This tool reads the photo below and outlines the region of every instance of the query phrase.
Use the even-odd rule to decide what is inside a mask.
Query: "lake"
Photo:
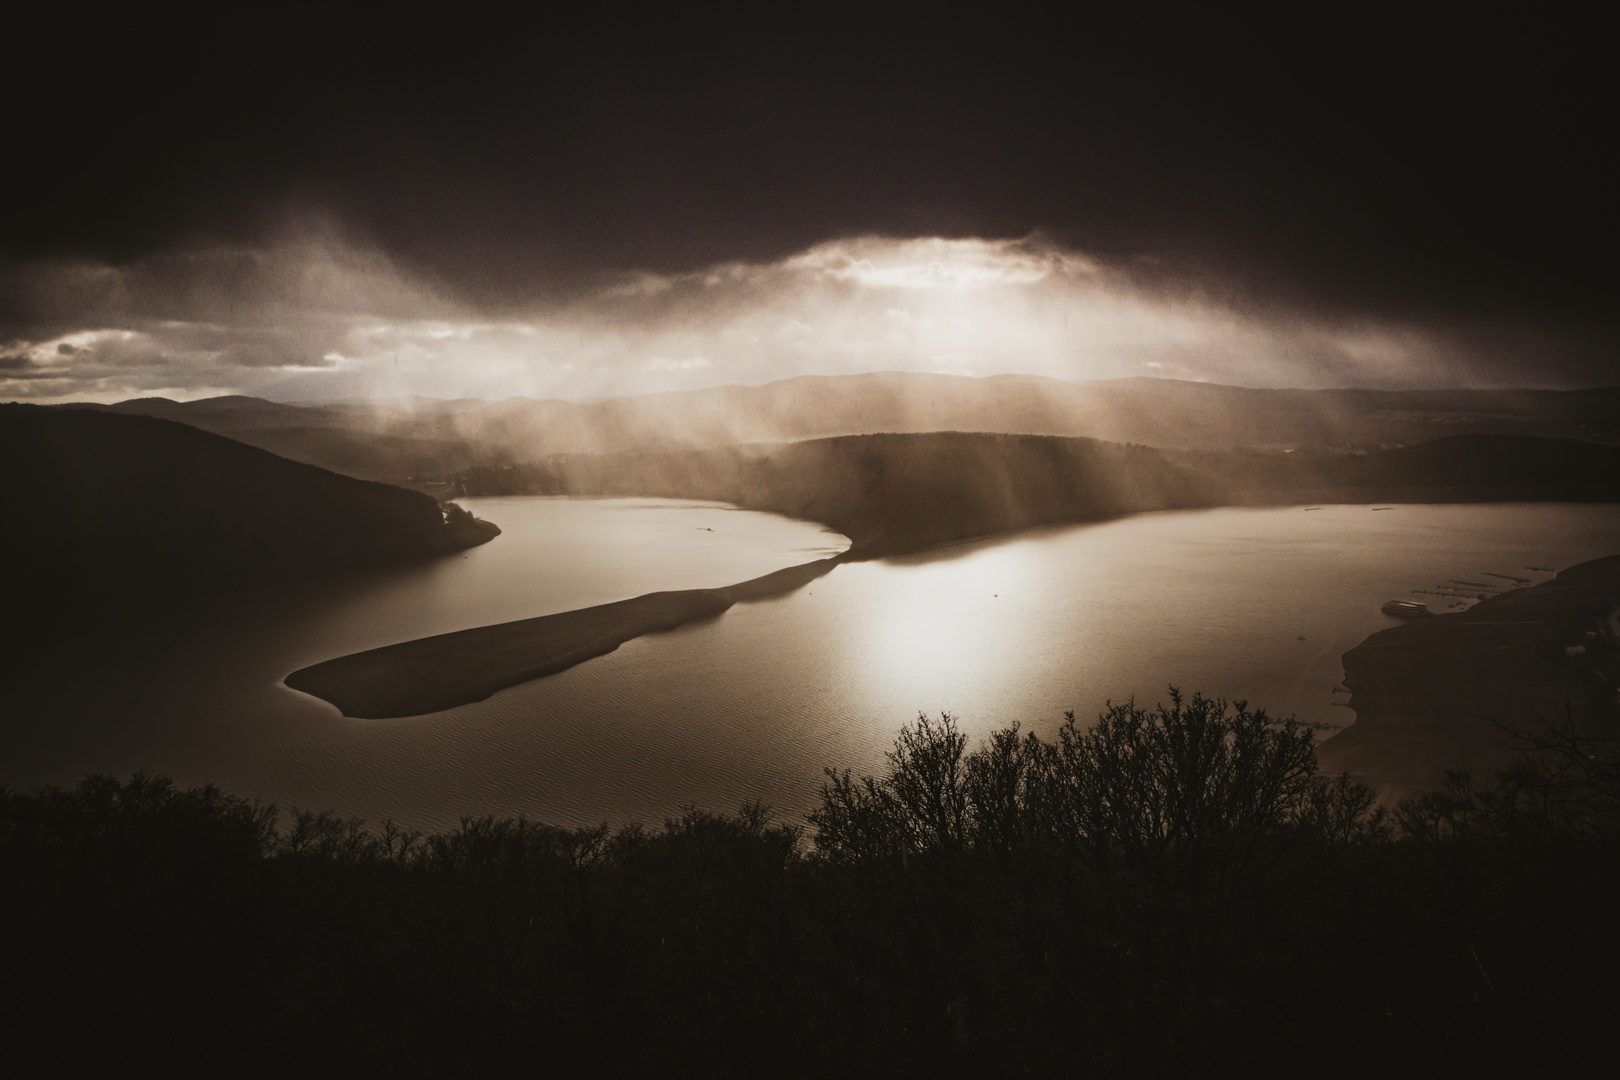
[[[556,823],[660,821],[686,805],[725,811],[757,798],[793,818],[812,805],[824,766],[876,771],[898,728],[921,711],[950,711],[973,736],[1013,722],[1049,734],[1069,711],[1091,718],[1111,699],[1163,700],[1167,684],[1234,698],[1332,729],[1354,718],[1336,703],[1341,654],[1390,621],[1377,610],[1389,598],[1440,600],[1414,591],[1454,578],[1508,585],[1488,573],[1545,581],[1541,571],[1620,551],[1620,507],[1558,504],[1232,509],[1160,513],[967,544],[919,556],[845,565],[786,597],[737,605],[718,618],[632,641],[605,657],[446,712],[394,720],[352,720],[280,683],[288,672],[323,659],[414,637],[598,604],[658,590],[722,586],[841,551],[848,541],[813,524],[711,504],[643,499],[518,497],[461,500],[505,531],[495,542],[433,563],[317,579],[269,592],[221,594],[189,608],[181,625],[115,617],[85,628],[72,649],[9,675],[11,714],[0,731],[0,781],[17,787],[145,768],[272,802],[438,828],[467,815],[520,813]]]

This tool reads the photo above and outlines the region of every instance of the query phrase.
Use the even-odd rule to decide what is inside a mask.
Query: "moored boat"
[[[1382,604],[1381,611],[1387,615],[1399,618],[1418,618],[1431,616],[1434,614],[1424,603],[1404,600],[1392,600]]]

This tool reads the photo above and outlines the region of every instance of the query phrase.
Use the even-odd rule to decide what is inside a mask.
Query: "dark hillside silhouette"
[[[360,479],[427,488],[433,480],[478,463],[507,463],[513,458],[458,438],[432,438],[349,430],[343,427],[271,427],[224,434],[234,439],[284,457]]]
[[[1154,449],[1081,439],[937,432],[911,435],[881,434],[687,452],[564,457],[522,468],[471,470],[458,479],[469,493],[531,490],[550,493],[648,495],[713,499],[825,523],[854,540],[853,557],[866,557],[1058,522],[1101,520],[1133,512],[1209,504],[1193,474]]]
[[[617,494],[715,499],[826,523],[855,541],[852,557],[872,556],[1049,524],[1102,520],[1133,512],[1229,505],[1282,505],[1310,501],[1620,501],[1620,449],[1579,441],[1505,435],[1451,436],[1412,446],[1363,453],[1230,451],[1190,453],[1078,438],[939,432],[858,436],[696,451],[588,456],[561,455],[525,466],[468,470],[457,479],[467,493]]]
[[[1575,440],[1504,434],[1451,435],[1411,445],[1367,452],[1302,451],[1289,453],[1238,450],[1219,453],[1166,452],[1174,460],[1197,472],[1214,498],[1231,503],[1284,503],[1295,501],[1375,502],[1612,501],[1620,498],[1620,448]]]
[[[294,405],[237,395],[183,402],[159,398],[133,399],[110,406],[70,405],[64,409],[105,411],[179,421],[285,457],[360,479],[415,485],[476,464],[502,464],[514,459],[497,447],[468,441],[450,426],[452,417],[424,398],[413,410],[409,401],[372,405]]]
[[[421,493],[340,476],[174,422],[95,411],[0,405],[0,457],[7,465],[8,526],[0,545],[9,576],[8,601],[34,616],[82,604],[175,593],[224,581],[262,581],[335,568],[442,554],[483,542],[500,531],[457,510],[447,516],[435,499]]]

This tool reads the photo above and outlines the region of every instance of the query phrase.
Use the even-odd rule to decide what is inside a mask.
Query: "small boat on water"
[[[1392,600],[1382,604],[1381,611],[1387,615],[1399,618],[1418,618],[1431,616],[1434,614],[1424,603],[1404,600]]]

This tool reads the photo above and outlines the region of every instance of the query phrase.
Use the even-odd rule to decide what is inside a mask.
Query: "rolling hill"
[[[9,526],[0,537],[0,556],[8,572],[8,604],[34,618],[54,610],[123,599],[178,594],[224,581],[262,581],[342,567],[442,554],[484,542],[500,531],[457,510],[447,515],[430,495],[336,474],[176,422],[102,411],[0,404],[0,456],[8,465]]]
[[[1186,452],[1081,438],[952,432],[855,436],[686,451],[557,456],[525,466],[471,469],[457,478],[468,495],[516,493],[661,496],[719,500],[825,523],[853,539],[860,554],[880,554],[1050,524],[1101,520],[1135,512],[1227,505],[1285,505],[1306,502],[1620,501],[1620,449],[1578,441],[1507,435],[1458,435],[1400,448],[1362,453],[1295,453],[1253,450]]]
[[[1067,436],[1199,451],[1252,447],[1283,449],[1317,446],[1344,449],[1406,445],[1452,434],[1511,434],[1620,443],[1620,387],[1577,391],[1509,390],[1378,391],[1360,390],[1261,390],[1154,378],[1077,384],[1021,374],[981,378],[892,372],[829,377],[809,376],[749,387],[725,387],[584,403],[516,398],[494,403],[404,401],[297,406],[237,396],[183,403],[147,398],[107,407],[113,411],[174,419],[294,458],[363,478],[418,483],[474,466],[511,464],[559,454],[688,449],[745,443],[769,443],[862,434],[958,431]]]

